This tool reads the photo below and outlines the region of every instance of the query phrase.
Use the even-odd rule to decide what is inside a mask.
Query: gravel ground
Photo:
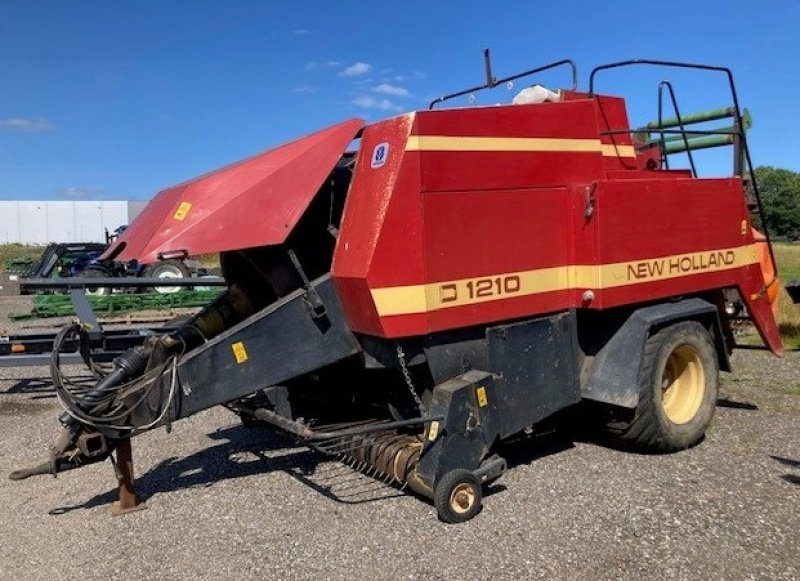
[[[663,456],[634,455],[605,447],[574,430],[510,446],[505,452],[513,467],[487,492],[482,514],[466,524],[451,526],[440,524],[431,505],[315,455],[261,429],[245,429],[226,409],[213,409],[176,424],[170,435],[162,429],[139,436],[134,442],[138,490],[150,509],[114,519],[106,511],[115,496],[113,475],[108,462],[53,477],[42,476],[16,483],[5,479],[10,471],[42,460],[56,432],[57,407],[45,368],[0,369],[0,523],[0,576],[4,579],[166,579],[274,577],[278,578],[371,579],[558,578],[582,579],[705,578],[800,578],[800,353],[792,352],[780,361],[759,350],[746,350],[735,355],[736,374],[726,376],[717,416],[705,442],[686,452]]]

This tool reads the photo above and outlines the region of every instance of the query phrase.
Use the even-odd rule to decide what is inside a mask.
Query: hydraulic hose
[[[112,371],[98,382],[93,388],[82,394],[75,394],[72,398],[84,413],[89,413],[97,406],[107,401],[109,397],[115,393],[118,386],[128,380],[139,376],[145,371],[152,348],[148,347],[136,347],[131,349],[114,359],[113,363],[114,367]],[[60,415],[59,419],[63,425],[69,427],[75,425],[78,421],[66,411]]]

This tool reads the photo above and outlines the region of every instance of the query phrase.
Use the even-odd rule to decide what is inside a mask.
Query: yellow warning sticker
[[[184,201],[185,202],[181,202],[173,217],[175,220],[182,221],[185,219],[192,207],[192,204]]]
[[[438,435],[439,431],[439,421],[432,421],[429,428],[428,437],[428,441],[435,441]]]
[[[476,393],[479,407],[485,407],[488,403],[487,393],[485,387],[482,386],[477,388]]]
[[[233,344],[232,345],[232,350],[237,364],[241,364],[248,360],[248,355],[245,348],[243,342],[238,342]]]

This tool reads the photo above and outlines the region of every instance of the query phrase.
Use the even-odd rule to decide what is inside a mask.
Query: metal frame
[[[25,284],[37,289],[51,289],[68,290],[78,319],[85,324],[88,330],[93,359],[99,362],[109,361],[129,348],[142,344],[146,337],[161,334],[170,329],[162,327],[144,327],[128,330],[104,331],[91,307],[85,292],[86,288],[143,288],[157,286],[225,286],[225,280],[220,277],[171,279],[151,278],[127,278],[114,277],[90,279],[27,279]],[[57,332],[36,334],[17,334],[0,337],[0,367],[40,366],[49,364],[52,354],[52,348]],[[78,364],[84,362],[75,345],[75,352],[67,352],[60,356],[62,363],[69,364]],[[24,353],[14,353],[13,345],[22,345]]]

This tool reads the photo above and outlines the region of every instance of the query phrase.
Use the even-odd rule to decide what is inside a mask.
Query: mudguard
[[[638,404],[639,390],[639,375],[646,341],[652,327],[665,323],[693,319],[707,324],[713,323],[713,336],[720,361],[720,370],[730,370],[727,351],[724,347],[723,336],[716,306],[701,299],[693,298],[671,303],[661,304],[642,308],[633,312],[627,320],[595,357],[590,375],[581,388],[582,398],[632,409]]]

